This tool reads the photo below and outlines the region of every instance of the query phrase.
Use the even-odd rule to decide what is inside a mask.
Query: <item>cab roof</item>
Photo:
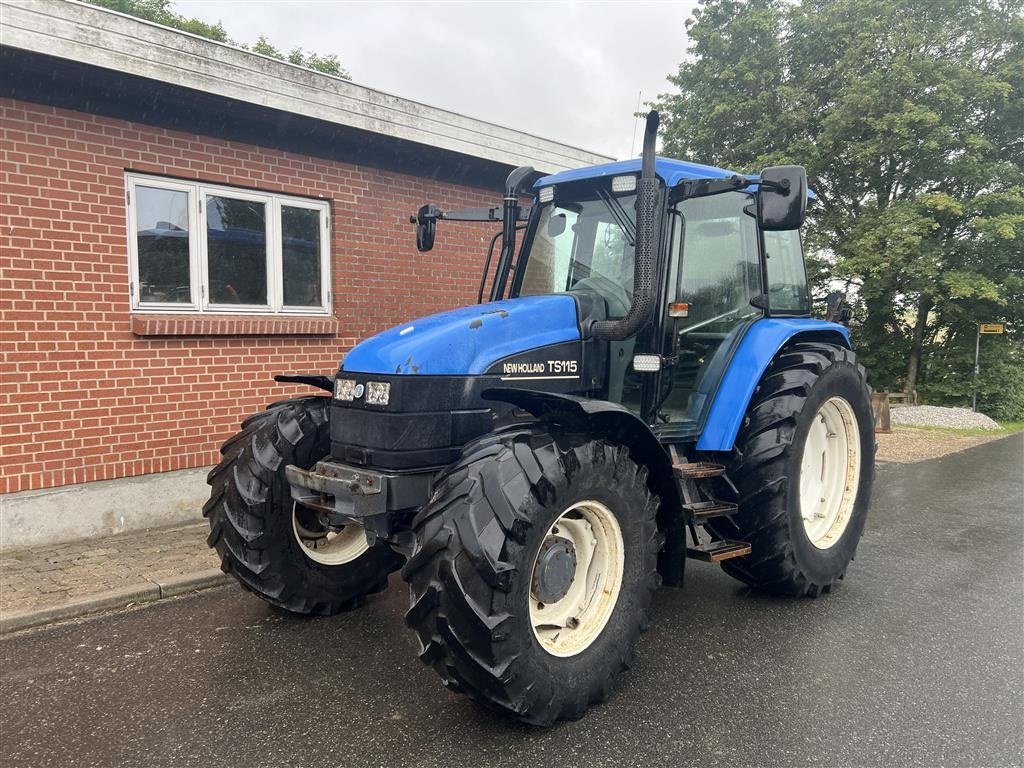
[[[655,173],[670,187],[686,180],[716,178],[727,178],[738,174],[736,172],[716,167],[658,156],[655,160]],[[627,160],[569,170],[543,177],[535,183],[535,187],[633,173],[639,173],[641,169],[641,158],[634,158]]]
[[[666,186],[671,187],[688,180],[726,178],[738,175],[745,175],[749,178],[756,179],[757,175],[741,174],[727,169],[658,156],[655,160],[655,174],[665,182]],[[627,160],[568,170],[540,178],[535,184],[535,188],[557,184],[641,172],[641,158],[634,158]],[[745,191],[756,192],[757,185],[752,183]],[[808,188],[808,198],[813,199],[817,196]]]

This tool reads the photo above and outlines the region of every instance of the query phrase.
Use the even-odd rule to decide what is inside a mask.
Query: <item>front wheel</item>
[[[719,538],[749,541],[752,554],[723,562],[723,570],[748,585],[775,593],[815,596],[828,591],[843,577],[854,555],[866,521],[874,475],[874,436],[870,397],[864,370],[850,349],[826,343],[797,343],[783,350],[772,363],[759,384],[741,428],[729,474],[739,493],[739,511],[732,520],[725,518],[709,521],[707,527]]]
[[[660,540],[655,521],[658,499],[647,487],[647,471],[631,459],[626,448],[598,440],[552,435],[537,429],[521,428],[479,439],[464,450],[464,457],[439,479],[433,498],[414,521],[415,549],[403,572],[411,587],[412,604],[406,619],[421,639],[421,659],[440,674],[446,685],[465,692],[485,706],[538,726],[580,717],[589,706],[607,698],[616,675],[629,663],[640,632],[645,629],[652,592],[660,582],[655,569]]]
[[[295,613],[328,615],[360,605],[367,595],[385,589],[389,574],[397,569],[403,560],[383,544],[369,545],[360,525],[348,525],[337,531],[323,527],[316,512],[293,502],[284,469],[291,464],[307,470],[329,453],[329,398],[316,396],[280,402],[244,421],[241,431],[223,444],[221,461],[208,475],[212,496],[203,508],[212,529],[207,543],[220,555],[222,570],[235,576],[242,586],[275,606]]]

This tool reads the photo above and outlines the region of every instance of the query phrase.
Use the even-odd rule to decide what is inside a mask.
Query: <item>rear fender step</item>
[[[701,479],[721,476],[725,474],[725,466],[720,464],[700,461],[696,462],[684,462],[674,464],[673,468],[677,477],[684,479]]]
[[[711,518],[731,515],[737,512],[738,506],[734,503],[712,499],[705,501],[699,501],[683,504],[682,508],[695,523],[699,524],[703,521]]]
[[[708,562],[720,562],[725,560],[750,554],[752,546],[747,542],[731,540],[720,540],[688,547],[686,551],[687,557]]]

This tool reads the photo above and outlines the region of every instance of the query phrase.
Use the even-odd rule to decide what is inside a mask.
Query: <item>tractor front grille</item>
[[[332,457],[346,464],[384,470],[415,470],[444,466],[457,459],[463,445],[490,430],[497,412],[505,413],[510,406],[483,400],[480,396],[481,391],[498,384],[498,376],[453,376],[381,375],[342,372],[338,377],[353,379],[364,386],[369,382],[390,383],[389,403],[385,406],[367,404],[365,396],[351,401],[334,400],[331,412],[331,435]]]

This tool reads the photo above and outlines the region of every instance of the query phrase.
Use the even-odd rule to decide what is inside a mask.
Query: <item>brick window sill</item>
[[[253,315],[241,316],[154,314],[132,314],[132,332],[138,336],[252,336],[275,335],[298,336],[335,336],[337,332],[337,320],[333,317],[290,317]]]

